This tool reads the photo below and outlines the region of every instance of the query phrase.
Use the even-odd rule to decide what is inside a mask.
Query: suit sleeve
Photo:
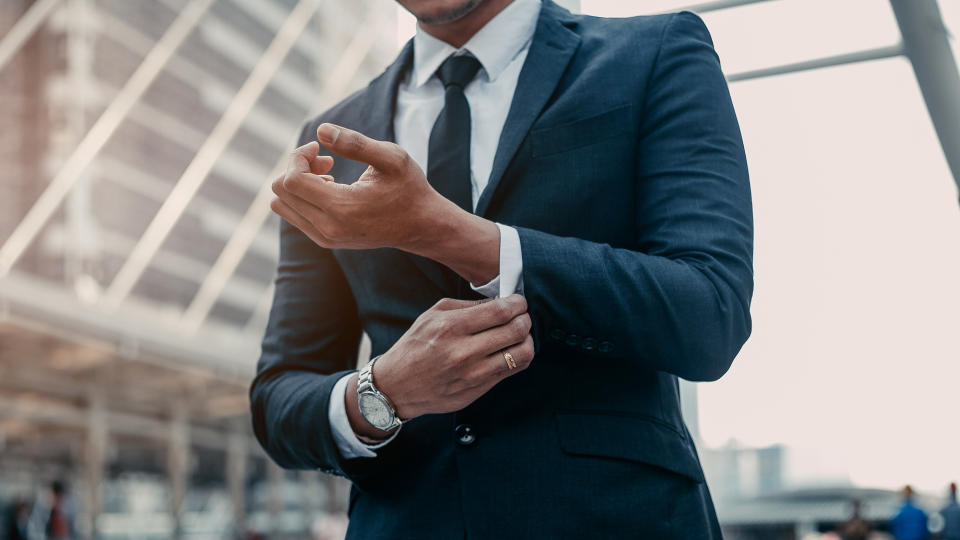
[[[753,287],[752,268],[753,223],[748,173],[741,135],[730,96],[709,32],[697,15],[684,11],[669,17],[647,84],[640,121],[635,222],[637,249],[627,249],[518,227],[522,250],[524,288],[534,323],[536,347],[575,347],[585,351],[584,337],[591,337],[591,353],[643,363],[650,368],[696,381],[715,380],[724,375],[751,331],[749,307]],[[574,333],[579,339],[564,340]]]
[[[362,330],[355,301],[347,281],[332,251],[318,246],[297,229],[281,220],[279,261],[273,302],[256,375],[249,390],[254,433],[265,450],[276,463],[286,468],[301,469],[319,469],[329,473],[351,476],[357,473],[357,460],[344,460],[337,449],[328,414],[331,393],[338,380],[355,368]],[[304,130],[300,143],[305,143],[315,123],[311,123]]]

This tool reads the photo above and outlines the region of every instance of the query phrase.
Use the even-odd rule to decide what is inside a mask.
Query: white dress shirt
[[[444,106],[444,86],[435,73],[441,64],[452,54],[472,54],[482,66],[474,79],[463,91],[471,109],[471,169],[472,203],[474,209],[489,180],[501,133],[507,117],[519,76],[533,36],[542,0],[515,0],[482,28],[461,48],[457,49],[425,32],[418,26],[414,39],[413,66],[399,86],[394,121],[396,142],[407,151],[423,170],[427,169],[429,138],[432,128]],[[522,289],[522,256],[518,233],[516,229],[497,223],[500,234],[499,275],[487,284],[470,287],[486,296],[507,296]],[[336,445],[344,458],[375,457],[375,450],[391,441],[393,437],[377,445],[367,445],[359,440],[349,424],[344,399],[349,376],[344,376],[335,385],[331,393],[328,415]]]

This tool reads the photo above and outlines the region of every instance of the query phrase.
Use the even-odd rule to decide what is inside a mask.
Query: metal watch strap
[[[389,407],[393,417],[393,421],[392,425],[386,428],[385,431],[401,426],[403,422],[397,415],[396,409],[391,400],[376,387],[373,376],[373,367],[379,356],[372,359],[359,371],[357,388],[358,396],[368,393],[376,395],[379,398]]]

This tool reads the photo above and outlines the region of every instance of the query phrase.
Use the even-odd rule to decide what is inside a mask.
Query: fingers
[[[271,209],[292,225],[300,230],[316,243],[323,247],[332,247],[330,239],[323,235],[310,221],[281,199],[275,198],[271,203]]]
[[[329,199],[329,195],[323,191],[321,185],[328,177],[322,176],[303,180],[302,184],[313,184],[314,186],[301,187],[296,191],[307,192],[305,197],[285,187],[290,184],[290,177],[276,180],[271,187],[277,197],[298,213],[316,226],[320,226],[324,224],[329,224],[329,216],[313,201]],[[296,182],[299,187],[301,182]],[[334,182],[331,178],[328,182]]]
[[[409,163],[409,156],[402,148],[393,143],[375,140],[355,131],[334,124],[324,123],[319,126],[317,132],[318,139],[326,148],[343,157],[371,165],[375,168],[388,173],[400,171]]]
[[[532,325],[532,321],[527,313],[522,313],[501,326],[494,327],[476,334],[469,339],[469,347],[476,357],[484,357],[511,346],[521,343],[529,336]]]
[[[315,156],[310,162],[310,172],[315,175],[325,175],[331,171],[335,160],[330,156]]]
[[[494,352],[483,359],[483,364],[484,368],[489,370],[491,376],[498,377],[501,379],[517,373],[526,369],[531,364],[534,357],[534,346],[532,337],[527,333],[526,339],[519,343]],[[504,352],[508,352],[516,364],[516,368],[510,368],[505,357]]]
[[[289,206],[298,207],[286,194],[291,193],[316,205],[331,204],[331,198],[336,196],[344,187],[336,183],[332,177],[325,175],[333,168],[334,160],[331,156],[318,156],[319,146],[318,142],[311,142],[297,148],[293,153],[284,174],[271,186],[274,193],[285,200]]]
[[[308,205],[318,209],[330,207],[329,205],[335,205],[342,190],[345,186],[336,183],[331,176],[323,175],[316,175],[305,172],[288,174],[274,182],[271,188],[276,195],[295,208],[300,211],[302,205]]]
[[[471,307],[493,300],[488,298],[479,300],[468,300],[449,298],[443,298],[436,303],[431,309],[442,311],[449,311]]]
[[[516,294],[503,298],[499,298],[465,308],[454,315],[462,322],[464,330],[469,333],[478,333],[494,327],[504,325],[527,310],[527,303],[523,296]]]
[[[319,145],[314,140],[295,149],[288,164],[287,170],[285,176],[302,172],[311,172],[311,162],[317,158],[317,154],[319,150]]]

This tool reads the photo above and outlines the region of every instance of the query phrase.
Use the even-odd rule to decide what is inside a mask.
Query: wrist
[[[443,198],[445,204],[432,214],[421,228],[422,234],[403,250],[431,259],[451,269],[471,283],[476,285],[489,282],[499,274],[500,233],[496,223],[466,211]]]

